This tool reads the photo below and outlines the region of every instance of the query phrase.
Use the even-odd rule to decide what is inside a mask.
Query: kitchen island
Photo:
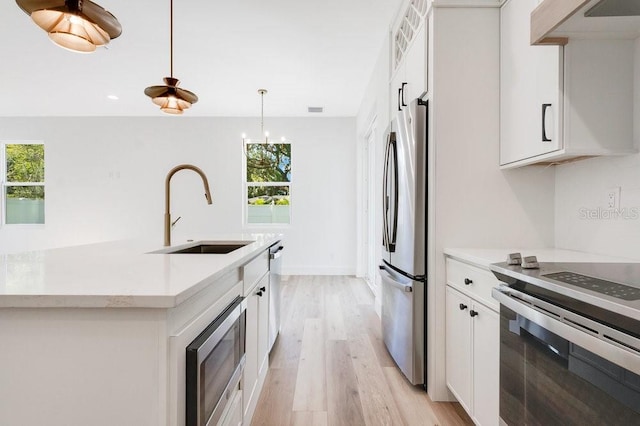
[[[160,244],[137,241],[123,241],[6,255],[0,257],[0,420],[2,425],[183,425],[185,416],[185,347],[235,298],[243,295],[244,267],[281,239],[281,235],[271,234],[218,235],[208,241],[251,242],[227,254],[170,254],[152,253],[162,249]],[[172,248],[188,247],[194,243]]]

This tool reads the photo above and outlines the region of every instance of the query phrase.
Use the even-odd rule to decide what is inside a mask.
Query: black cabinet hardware
[[[464,279],[464,284],[467,285],[469,285],[473,283],[473,281],[471,279],[467,278]]]
[[[474,310],[471,310],[469,313],[471,317],[474,317],[478,315],[478,312]]]
[[[546,126],[546,119],[547,109],[553,105],[551,104],[542,104],[542,142],[551,142],[552,140],[547,137]]]
[[[467,308],[468,306],[462,303],[459,304],[459,309],[462,310],[468,309]]]

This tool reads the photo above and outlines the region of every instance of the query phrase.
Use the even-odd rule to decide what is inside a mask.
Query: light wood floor
[[[474,424],[458,404],[432,402],[424,391],[411,385],[398,370],[386,349],[381,337],[380,320],[374,310],[374,298],[365,282],[354,277],[318,276],[294,276],[282,282],[282,322],[281,333],[270,355],[270,367],[251,425],[297,426],[350,425],[470,425]]]

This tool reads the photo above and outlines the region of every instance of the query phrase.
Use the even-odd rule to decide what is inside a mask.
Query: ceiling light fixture
[[[264,95],[269,92],[265,89],[259,89],[258,92],[261,97],[261,134],[264,138],[264,141],[257,141],[252,143],[269,143],[269,132],[264,130]],[[247,151],[246,145],[253,142],[248,138],[244,132],[242,135],[243,146],[246,155]]]
[[[95,51],[96,47],[103,46],[109,43],[111,39],[117,38],[122,32],[122,28],[115,16],[97,4],[87,0],[15,0],[19,7],[32,18],[37,25],[48,33],[50,39],[59,46],[68,50],[81,53],[90,53]]]
[[[173,77],[173,0],[170,0],[170,77],[163,78],[165,85],[147,87],[144,92],[148,96],[152,98],[153,103],[160,106],[162,111],[169,114],[182,114],[184,110],[189,108],[198,101],[198,97],[193,93],[187,90],[177,87],[180,81]]]

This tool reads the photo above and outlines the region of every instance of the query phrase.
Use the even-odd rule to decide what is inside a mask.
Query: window
[[[44,199],[45,195],[44,176],[44,145],[40,143],[4,143],[2,152],[3,210],[4,224],[44,224]]]
[[[291,164],[291,143],[246,143],[246,150],[246,224],[290,224]]]

